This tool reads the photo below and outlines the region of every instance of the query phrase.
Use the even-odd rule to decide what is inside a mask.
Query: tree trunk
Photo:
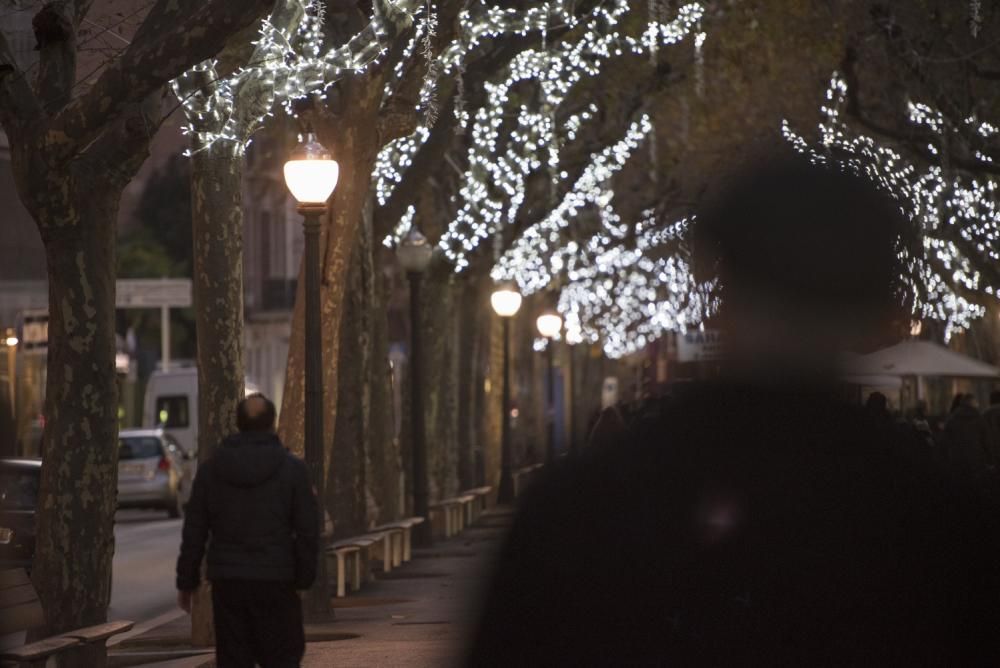
[[[458,466],[459,485],[462,490],[477,487],[476,458],[477,441],[476,418],[481,406],[478,402],[479,371],[478,366],[482,321],[484,315],[483,293],[478,282],[469,282],[462,291],[460,311],[458,341],[458,422],[457,426]]]
[[[51,174],[38,188],[56,186],[69,197],[56,198],[65,208],[48,208],[35,212],[45,246],[49,286],[48,373],[42,458],[59,465],[43,466],[37,510],[37,543],[32,576],[46,614],[45,636],[105,621],[110,595],[111,567],[114,548],[113,520],[116,507],[118,438],[114,316],[115,306],[115,223],[120,190],[101,182],[101,175],[82,169],[72,174]],[[106,661],[104,649],[91,647],[70,654],[63,666],[103,667]]]
[[[425,276],[421,292],[420,323],[410,325],[421,327],[424,344],[424,379],[426,436],[430,499],[435,500],[453,495],[458,491],[457,434],[457,409],[455,398],[457,387],[456,323],[454,294],[456,290],[449,267],[438,267]]]
[[[227,146],[221,144],[193,154],[192,162],[192,212],[194,263],[193,287],[197,334],[198,393],[198,462],[206,462],[220,441],[235,430],[236,407],[243,394],[244,374],[242,357],[243,339],[243,265],[242,158],[233,159]],[[204,579],[196,594],[192,614],[192,643],[200,648],[215,643],[209,583]]]
[[[372,238],[370,249],[373,254],[372,277],[373,298],[369,320],[371,328],[370,383],[370,414],[376,418],[371,419],[367,454],[368,468],[368,518],[379,524],[399,518],[402,512],[400,494],[401,455],[399,451],[399,442],[395,439],[392,394],[392,373],[389,362],[387,281],[377,260],[390,257],[380,247],[376,238]]]
[[[493,314],[484,326],[484,343],[481,348],[481,365],[485,371],[482,386],[484,388],[482,408],[480,412],[479,435],[478,441],[483,475],[483,484],[493,486],[494,499],[499,484],[501,461],[501,433],[503,412],[501,404],[503,377],[503,345],[502,324],[500,319]]]
[[[347,277],[339,339],[345,344],[340,347],[337,380],[341,387],[338,396],[332,454],[328,462],[328,477],[327,500],[333,514],[336,538],[356,535],[367,530],[366,469],[366,444],[370,438],[370,377],[371,331],[370,246],[367,242],[368,235],[362,233],[353,250],[350,269]]]

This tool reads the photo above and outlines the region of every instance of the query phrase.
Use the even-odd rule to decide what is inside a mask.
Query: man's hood
[[[260,432],[247,432],[232,435],[226,438],[214,456],[216,473],[224,480],[233,485],[243,487],[256,487],[275,475],[285,460],[286,452],[276,434]]]

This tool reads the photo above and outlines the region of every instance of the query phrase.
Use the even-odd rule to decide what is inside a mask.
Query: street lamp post
[[[554,353],[555,341],[562,329],[562,319],[555,310],[550,309],[542,313],[536,320],[536,325],[539,332],[547,341],[546,350],[547,372],[547,396],[548,400],[547,423],[547,464],[553,464],[556,456],[555,429],[555,417],[556,413],[555,398]]]
[[[7,370],[9,397],[12,418],[16,421],[16,400],[15,396],[16,388],[16,348],[19,342],[14,330],[8,327],[4,340],[5,345],[7,349]]]
[[[414,514],[429,520],[429,508],[428,473],[423,398],[422,358],[423,354],[420,332],[420,291],[422,278],[432,260],[433,248],[414,225],[398,247],[397,258],[407,274],[410,287],[411,349],[410,353],[412,450]],[[413,528],[414,544],[426,547],[433,543],[430,521],[426,521]]]
[[[511,442],[511,418],[509,370],[510,364],[510,321],[520,308],[522,297],[512,284],[501,284],[491,296],[491,304],[495,312],[501,317],[503,325],[503,357],[501,459],[501,473],[497,500],[498,504],[512,504],[514,500]]]
[[[318,500],[322,519],[319,561],[316,581],[305,598],[305,612],[308,619],[315,621],[329,620],[332,616],[326,571],[325,545],[327,541],[325,515],[323,425],[323,398],[319,263],[319,239],[323,216],[327,210],[327,201],[335,189],[339,174],[339,165],[310,131],[296,148],[283,167],[286,184],[298,203],[298,212],[304,216],[305,254],[305,411],[305,459]]]

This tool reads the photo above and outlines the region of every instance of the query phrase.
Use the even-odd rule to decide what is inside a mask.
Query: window
[[[163,454],[159,439],[155,437],[127,437],[119,440],[119,460],[144,459],[159,457]]]
[[[156,403],[156,423],[166,428],[183,428],[189,426],[189,421],[188,400],[187,396],[162,396],[157,398]]]

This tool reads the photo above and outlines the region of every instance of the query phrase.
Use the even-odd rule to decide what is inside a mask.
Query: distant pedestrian
[[[993,390],[990,394],[989,400],[991,405],[983,412],[983,416],[987,423],[990,431],[991,444],[994,460],[1000,459],[1000,390]]]
[[[880,422],[889,423],[892,418],[888,408],[888,400],[886,396],[880,392],[872,392],[868,397],[865,403],[865,409],[875,421]]]
[[[974,394],[961,394],[958,405],[953,408],[945,424],[945,440],[947,460],[953,473],[963,478],[969,479],[978,485],[984,483],[989,473],[995,466],[989,426],[976,407]]]
[[[626,424],[622,414],[618,407],[610,406],[601,411],[588,437],[588,448],[595,448],[613,447],[626,432]]]
[[[216,640],[216,658],[219,668],[250,668],[257,663],[264,668],[299,667],[305,648],[301,601],[296,591],[310,588],[317,574],[319,523],[318,505],[304,463],[286,450],[274,431],[276,416],[274,404],[259,393],[241,400],[237,412],[238,433],[226,438],[208,461],[201,465],[188,503],[177,570],[178,604],[190,613],[192,594],[199,584],[202,558],[208,545],[207,576],[211,583]]]

